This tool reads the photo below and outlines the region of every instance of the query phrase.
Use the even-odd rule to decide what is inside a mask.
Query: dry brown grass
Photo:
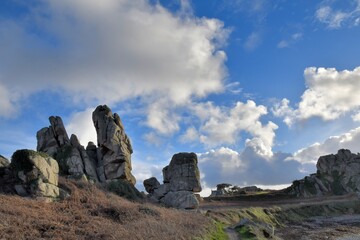
[[[61,179],[61,184],[71,191],[71,197],[62,201],[50,203],[8,195],[0,195],[0,239],[114,239],[192,239],[195,237],[203,237],[211,225],[210,220],[198,213],[180,211],[161,207],[146,203],[134,203],[126,200],[113,194],[102,191],[95,186],[83,183]]]

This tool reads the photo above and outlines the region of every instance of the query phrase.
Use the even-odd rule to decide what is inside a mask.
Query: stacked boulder
[[[360,154],[353,154],[350,150],[342,149],[336,154],[334,154],[319,157],[316,167],[317,167],[317,173],[312,174],[303,179],[294,181],[292,185],[287,190],[290,194],[303,197],[307,197],[329,195],[341,195],[349,193],[360,193]]]
[[[116,113],[112,114],[111,109],[105,105],[100,105],[94,110],[92,118],[97,133],[98,147],[90,141],[86,149],[81,145],[76,135],[73,135],[69,138],[61,118],[52,116],[49,119],[51,125],[42,129],[37,132],[37,151],[46,153],[55,159],[59,164],[61,174],[71,176],[75,178],[83,178],[96,182],[105,182],[108,180],[123,179],[134,185],[136,181],[134,177],[131,173],[131,159],[132,149],[130,141],[125,132],[119,116]]]
[[[145,180],[144,183],[145,190],[149,193],[149,198],[153,200],[164,204],[169,207],[173,207],[181,209],[193,209],[198,207],[199,203],[197,197],[194,193],[201,191],[200,178],[197,155],[194,153],[178,153],[173,156],[170,164],[163,169],[163,184],[160,184],[157,179],[153,177]]]
[[[18,150],[13,154],[11,164],[1,169],[4,171],[0,171],[0,179],[1,191],[7,193],[15,193],[21,196],[29,196],[37,198],[42,198],[46,200],[54,200],[65,196],[67,193],[58,187],[58,179],[59,167],[57,162],[48,155],[30,150]]]

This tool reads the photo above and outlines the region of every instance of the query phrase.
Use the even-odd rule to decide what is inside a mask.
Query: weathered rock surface
[[[131,155],[133,151],[130,140],[126,134],[120,118],[116,113],[112,114],[111,110],[105,105],[97,107],[93,114],[93,121],[96,129],[98,140],[98,147],[90,141],[86,149],[81,145],[76,135],[73,135],[69,138],[63,123],[60,117],[50,117],[49,120],[51,125],[38,131],[37,136],[37,150],[48,154],[58,161],[61,174],[72,177],[87,179],[97,182],[104,182],[108,180],[123,179],[134,185],[136,181],[134,177],[131,173]]]
[[[183,209],[193,209],[198,207],[199,203],[197,196],[195,196],[194,192],[200,192],[201,190],[199,169],[197,165],[198,163],[197,157],[195,153],[178,153],[173,156],[169,165],[163,168],[163,182],[165,183],[160,185],[156,178],[152,177],[144,181],[145,190],[149,193],[148,197],[169,207],[173,207]]]
[[[149,193],[153,193],[155,189],[158,189],[160,185],[159,181],[154,177],[151,177],[151,178],[144,180],[143,185],[144,183],[145,190]]]
[[[164,180],[166,177],[166,182],[170,182],[170,191],[185,191],[200,192],[201,190],[200,179],[200,175],[199,170],[197,164],[198,164],[197,155],[194,153],[178,153],[173,156],[169,166],[164,168],[165,175]]]
[[[12,159],[10,166],[10,170],[12,171],[13,175],[17,180],[14,186],[16,193],[22,196],[27,195],[35,197],[40,197],[44,198],[55,199],[60,196],[60,190],[58,186],[58,179],[59,167],[57,161],[45,154],[43,154],[30,150],[18,150],[13,154]]]
[[[199,203],[199,202],[193,192],[189,191],[178,191],[174,192],[170,191],[159,201],[169,207],[172,207],[182,209],[194,209],[198,207]]]
[[[5,167],[9,165],[10,164],[9,160],[1,155],[0,156],[0,167]]]
[[[98,159],[98,164],[97,173],[103,179],[109,180],[116,179],[125,179],[134,185],[136,182],[135,178],[131,173],[132,168],[131,165],[131,155],[133,151],[130,140],[126,134],[122,123],[117,113],[113,114],[110,108],[105,105],[103,105],[96,108],[92,116],[94,125],[97,133],[98,149],[97,153]]]
[[[360,192],[360,154],[352,154],[350,150],[342,149],[336,154],[322,156],[318,159],[317,166],[317,173],[309,175],[303,179],[294,181],[292,185],[287,190],[292,194],[305,197],[329,195],[340,195],[349,193]]]

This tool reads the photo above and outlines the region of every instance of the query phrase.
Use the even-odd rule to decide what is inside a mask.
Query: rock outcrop
[[[9,160],[1,155],[0,156],[0,167],[6,167],[10,164]]]
[[[97,133],[98,149],[97,153],[98,159],[98,163],[97,172],[101,180],[124,179],[128,181],[134,185],[136,182],[135,178],[131,173],[132,168],[131,165],[131,155],[133,151],[130,140],[126,134],[122,123],[118,114],[117,113],[113,114],[110,108],[105,105],[101,106],[98,106],[93,113],[92,118]]]
[[[153,177],[144,181],[145,190],[149,193],[148,197],[153,200],[164,204],[169,207],[173,207],[183,209],[193,209],[198,207],[199,202],[194,193],[201,191],[200,178],[200,172],[199,174],[197,155],[194,153],[178,153],[173,156],[170,164],[163,169],[163,180],[164,184],[159,184],[158,180]]]
[[[90,141],[86,149],[80,143],[76,135],[73,135],[69,138],[61,118],[52,116],[49,119],[51,125],[42,129],[37,132],[37,151],[46,153],[52,157],[58,162],[60,169],[60,173],[64,175],[76,178],[85,178],[95,182],[105,182],[109,180],[123,179],[134,185],[136,181],[134,177],[131,173],[131,155],[133,151],[130,140],[126,134],[120,118],[116,113],[112,114],[111,109],[105,105],[97,107],[92,116],[97,135],[98,147]]]
[[[304,197],[331,195],[340,195],[350,193],[360,193],[360,154],[353,154],[350,150],[342,149],[336,154],[334,154],[319,157],[316,167],[317,167],[317,173],[312,174],[301,180],[297,180],[286,190],[291,194]]]
[[[217,189],[212,191],[210,197],[219,197],[234,196],[241,195],[252,194],[263,191],[264,190],[255,186],[248,186],[244,187],[234,186],[230,184],[227,183],[217,184]]]
[[[43,153],[39,153],[31,150],[18,150],[13,154],[11,163],[0,175],[0,181],[2,186],[6,186],[1,189],[3,192],[16,193],[21,196],[28,196],[53,200],[65,195],[65,192],[58,187],[58,179],[59,167],[57,161],[52,158],[48,155]]]

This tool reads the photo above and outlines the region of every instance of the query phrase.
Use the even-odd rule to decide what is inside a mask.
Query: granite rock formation
[[[80,143],[76,135],[73,135],[69,138],[61,118],[53,116],[49,118],[50,126],[42,129],[37,132],[37,151],[46,153],[55,159],[59,164],[61,174],[76,178],[85,178],[95,182],[105,182],[109,180],[123,179],[134,185],[136,181],[134,177],[131,173],[131,155],[133,151],[130,140],[126,134],[120,118],[116,113],[112,114],[111,109],[105,105],[102,105],[97,107],[93,113],[92,119],[97,133],[97,146],[90,141],[86,149]]]
[[[198,207],[199,202],[194,193],[201,191],[200,178],[200,172],[199,174],[197,155],[194,153],[178,153],[173,156],[170,164],[163,169],[163,184],[159,184],[156,178],[153,177],[144,181],[145,190],[149,193],[148,197],[154,201],[162,203],[167,206],[183,209],[193,209]]]
[[[54,200],[66,195],[66,193],[58,187],[58,179],[59,167],[57,161],[52,158],[48,155],[30,150],[18,150],[13,154],[11,163],[8,167],[4,167],[0,174],[1,190],[2,192],[15,193],[21,196],[29,196],[37,198],[43,198],[49,200]]]
[[[131,173],[132,168],[131,165],[131,155],[133,151],[130,140],[126,134],[118,113],[112,114],[111,109],[105,105],[101,106],[98,106],[93,113],[92,118],[97,134],[98,148],[97,152],[98,162],[97,173],[102,181],[114,179],[124,179],[133,184],[133,186],[136,182],[135,178]]]
[[[317,173],[312,174],[303,179],[294,181],[292,185],[286,190],[291,194],[304,197],[331,195],[340,195],[350,193],[360,193],[360,154],[353,154],[350,150],[342,149],[336,154],[326,155],[319,158],[316,166],[317,168]]]

